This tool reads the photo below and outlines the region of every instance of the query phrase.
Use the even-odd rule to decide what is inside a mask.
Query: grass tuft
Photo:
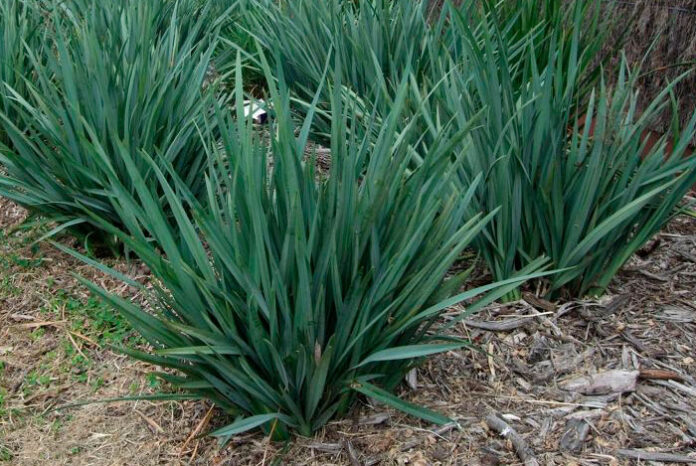
[[[407,371],[427,355],[461,348],[469,342],[449,335],[437,317],[450,305],[483,294],[480,306],[519,284],[525,277],[455,294],[466,282],[468,271],[449,278],[446,273],[492,216],[476,215],[462,225],[459,221],[476,188],[460,194],[451,181],[453,138],[436,139],[417,170],[411,168],[417,124],[398,132],[408,91],[408,79],[401,84],[394,106],[381,127],[357,127],[349,134],[345,126],[357,109],[343,105],[338,85],[331,100],[332,124],[330,171],[319,176],[312,157],[304,158],[314,107],[299,128],[292,121],[289,96],[281,75],[279,87],[270,86],[275,117],[268,142],[242,114],[243,91],[241,78],[236,87],[236,114],[220,108],[216,126],[224,129],[221,142],[209,134],[208,154],[215,169],[207,181],[208,198],[204,206],[185,193],[185,183],[168,183],[165,173],[157,172],[168,206],[162,207],[143,185],[135,198],[116,196],[117,211],[130,212],[135,220],[128,232],[116,232],[150,269],[158,284],[150,293],[152,310],[146,310],[90,284],[91,289],[117,308],[155,349],[151,354],[128,351],[134,357],[178,370],[183,376],[162,375],[163,379],[193,396],[212,400],[237,420],[213,434],[225,438],[260,426],[280,439],[294,432],[307,436],[350,409],[360,393],[432,422],[445,422],[448,417],[397,399],[392,393]],[[164,222],[164,209],[171,209],[178,222],[174,227]]]
[[[40,55],[32,43],[16,43],[16,53],[24,56],[25,76],[32,75],[32,80],[17,79],[7,82],[0,119],[10,142],[8,147],[0,148],[0,161],[5,171],[0,177],[0,194],[98,244],[112,245],[114,238],[104,234],[90,218],[91,213],[107,218],[115,225],[122,226],[129,220],[116,214],[111,206],[112,183],[117,182],[133,193],[132,176],[123,161],[124,153],[132,158],[134,167],[156,194],[154,173],[140,153],[145,152],[159,162],[172,166],[195,197],[205,193],[203,148],[197,130],[213,107],[215,83],[208,80],[212,55],[217,43],[216,30],[207,30],[210,25],[206,15],[187,16],[186,2],[171,2],[106,0],[97,2],[70,0],[46,11],[45,32],[38,47],[52,52]]]

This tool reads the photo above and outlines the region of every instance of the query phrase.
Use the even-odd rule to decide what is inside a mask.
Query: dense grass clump
[[[19,78],[5,81],[5,105],[0,116],[9,141],[8,147],[0,149],[0,159],[5,171],[0,180],[0,193],[50,220],[54,220],[82,235],[87,235],[102,243],[110,241],[89,218],[93,214],[106,218],[117,227],[125,222],[111,207],[111,184],[118,180],[132,193],[134,188],[131,176],[123,160],[125,154],[132,158],[135,167],[156,195],[154,172],[139,153],[145,152],[177,172],[195,196],[204,192],[205,159],[197,130],[212,108],[214,83],[205,81],[216,42],[216,32],[205,15],[191,16],[186,9],[188,2],[134,1],[107,0],[97,2],[73,0],[59,3],[44,13],[46,24],[51,24],[51,31],[43,34],[44,41],[37,45],[44,51],[41,61],[32,42],[15,42],[13,52],[24,57],[22,76],[32,75],[30,80]]]
[[[348,101],[356,102],[363,113],[382,115],[389,111],[399,84],[405,76],[411,76],[413,83],[406,113],[420,111],[425,105],[431,115],[424,122],[433,134],[449,121],[442,112],[443,99],[453,97],[442,93],[443,83],[452,74],[466,70],[470,59],[465,53],[470,34],[478,43],[492,32],[481,26],[481,22],[495,21],[500,27],[495,31],[515,60],[528,55],[529,48],[534,46],[536,67],[543,68],[549,55],[547,51],[558,44],[551,39],[569,40],[574,32],[573,16],[555,0],[518,0],[503,2],[495,6],[485,1],[444,2],[442,7],[435,9],[430,1],[395,2],[390,0],[300,0],[292,2],[277,2],[270,0],[244,0],[240,19],[246,30],[255,35],[267,52],[283,70],[289,86],[300,102],[311,100],[318,85],[324,78],[326,67],[340,66],[348,77],[343,83],[342,96]],[[609,28],[598,16],[598,2],[570,2],[584,14],[582,44],[591,60],[602,47]],[[597,77],[598,63],[584,63],[581,76],[585,90]],[[321,112],[314,122],[315,137],[321,139],[327,132],[331,115]],[[514,85],[521,90],[524,86],[524,67],[509,70]],[[466,19],[466,34],[452,24],[454,17]],[[319,101],[319,108],[323,110],[331,95],[324,93]]]
[[[263,2],[252,2],[251,29],[264,32],[261,42],[274,53],[299,101],[308,101],[307,90],[322,80],[326,65],[339,65],[348,72],[342,95],[346,101],[355,102],[362,115],[383,115],[391,106],[397,83],[411,72],[413,84],[402,124],[413,124],[408,114],[423,111],[421,144],[426,147],[444,132],[455,132],[480,116],[480,122],[459,149],[468,153],[462,158],[458,178],[462,190],[467,190],[478,176],[484,176],[464,221],[474,212],[500,212],[474,242],[497,279],[509,278],[530,265],[547,261],[555,268],[567,270],[551,278],[546,290],[556,297],[563,291],[570,297],[603,291],[625,260],[671,218],[693,179],[693,158],[683,158],[694,125],[676,129],[657,145],[645,146],[642,135],[669,103],[670,86],[639,114],[635,100],[637,72],[624,65],[618,69],[602,69],[611,24],[601,18],[606,5],[597,2],[564,2],[519,0],[496,5],[486,2],[447,2],[439,12],[430,11],[425,2],[392,2],[365,0],[353,2],[302,0],[270,6]],[[321,139],[325,126],[320,117],[315,136]],[[608,88],[604,78],[617,75],[616,84]],[[670,140],[676,149],[668,155],[664,149]],[[329,122],[330,112],[322,113]]]
[[[27,81],[31,82],[33,78],[32,71],[32,63],[41,63],[43,56],[45,40],[45,33],[49,29],[43,20],[42,13],[43,2],[22,0],[7,0],[0,3],[0,110],[9,117],[11,121],[16,121],[16,113],[12,105],[10,88],[21,96],[27,96]],[[3,124],[0,124],[0,143],[7,145],[10,141]]]
[[[560,15],[544,40],[548,47],[538,46],[538,37],[530,36],[522,49],[511,47],[503,38],[502,27],[491,15],[477,21],[483,34],[471,34],[470,19],[453,11],[453,26],[464,40],[463,55],[468,65],[452,73],[444,84],[441,99],[445,112],[464,126],[477,111],[484,109],[483,123],[472,132],[469,156],[463,158],[461,177],[464,189],[483,172],[485,181],[478,185],[473,211],[500,210],[476,242],[496,279],[506,279],[542,256],[563,272],[549,278],[547,290],[554,297],[564,291],[568,297],[580,297],[587,293],[602,293],[625,261],[672,218],[688,190],[696,181],[696,157],[685,152],[695,132],[696,114],[686,128],[675,128],[656,144],[650,145],[644,135],[668,104],[671,84],[640,114],[637,109],[636,81],[639,72],[622,63],[613,87],[608,87],[603,79],[588,88],[586,77],[596,57],[596,43],[584,41],[587,13],[580,5],[569,12],[570,35],[560,26]],[[665,151],[668,141],[675,144],[670,154]]]
[[[479,305],[515,287],[521,279],[453,295],[465,284],[468,272],[447,278],[447,271],[492,216],[475,215],[462,225],[460,221],[474,191],[458,192],[451,181],[452,150],[460,141],[445,136],[433,143],[418,169],[410,169],[414,144],[420,137],[413,127],[398,132],[408,85],[404,81],[391,111],[380,128],[358,127],[349,136],[345,123],[355,116],[355,108],[343,106],[338,86],[330,102],[333,119],[330,144],[333,162],[328,173],[317,173],[313,158],[304,156],[313,112],[299,129],[292,122],[288,92],[282,88],[271,93],[276,118],[267,141],[242,114],[242,81],[237,82],[237,114],[220,109],[217,126],[222,129],[222,142],[211,136],[207,149],[214,169],[208,181],[208,200],[199,205],[182,182],[167,183],[167,175],[154,167],[166,196],[165,207],[140,182],[136,197],[115,196],[116,211],[128,214],[127,232],[116,232],[150,269],[158,285],[153,291],[141,289],[152,298],[152,309],[148,311],[92,285],[92,289],[111,302],[153,346],[155,354],[131,353],[136,357],[180,371],[184,376],[161,376],[192,397],[210,399],[238,420],[214,434],[224,437],[261,425],[282,438],[292,431],[308,436],[334,417],[346,413],[360,392],[433,422],[446,422],[446,417],[401,401],[390,393],[422,356],[463,346],[467,342],[448,335],[438,316],[451,304],[494,289]],[[165,211],[171,210],[177,219],[174,227],[167,224]]]
[[[686,150],[696,131],[696,115],[653,145],[644,136],[652,120],[675,104],[671,84],[639,113],[635,88],[640,72],[623,62],[615,69],[603,68],[608,25],[600,19],[601,1],[516,0],[447,2],[435,11],[425,1],[355,0],[0,0],[0,193],[59,225],[49,235],[64,229],[99,243],[134,253],[153,274],[147,288],[77,252],[69,252],[137,288],[149,300],[141,306],[85,282],[117,310],[151,346],[151,351],[124,350],[135,357],[173,370],[159,375],[177,390],[161,398],[209,399],[235,419],[214,434],[223,438],[260,426],[277,438],[313,433],[365,395],[436,424],[449,420],[445,416],[400,400],[393,393],[405,374],[424,357],[469,344],[448,331],[457,319],[441,320],[444,309],[463,300],[468,307],[460,318],[499,297],[516,298],[525,279],[545,277],[540,289],[552,298],[602,293],[623,263],[680,210],[684,196],[696,181],[696,156]],[[470,246],[477,250],[498,282],[465,291],[469,272],[450,274],[456,262],[468,262]],[[270,126],[259,128],[245,113],[245,100],[265,94]],[[317,142],[330,151],[330,169],[317,169]]]
[[[293,2],[276,2],[272,0],[242,0],[244,13],[241,20],[283,72],[294,95],[298,100],[297,111],[305,111],[319,86],[326,76],[326,69],[341,68],[346,77],[342,82],[341,96],[359,110],[355,116],[359,120],[376,110],[379,117],[388,113],[400,84],[406,76],[412,76],[411,96],[406,105],[417,107],[420,92],[434,87],[430,68],[439,57],[448,39],[443,35],[448,32],[439,25],[428,25],[428,2],[397,2],[381,0],[340,1],[301,0]],[[318,100],[319,111],[313,122],[313,137],[323,142],[330,138],[331,116],[328,110],[331,92],[327,86]],[[409,113],[418,110],[406,110],[405,116]]]

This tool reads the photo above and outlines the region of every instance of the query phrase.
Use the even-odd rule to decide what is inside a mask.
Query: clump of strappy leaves
[[[113,199],[117,212],[129,213],[126,232],[111,229],[149,267],[157,285],[152,291],[130,281],[152,299],[148,310],[90,284],[91,289],[110,302],[153,347],[153,353],[128,351],[132,356],[178,371],[178,375],[160,374],[187,398],[211,400],[236,420],[213,434],[224,438],[260,426],[280,439],[294,432],[307,436],[338,416],[345,415],[361,393],[436,424],[448,421],[446,416],[401,400],[392,393],[408,371],[427,355],[460,348],[468,342],[449,333],[447,324],[437,318],[452,304],[482,295],[468,313],[517,286],[525,277],[462,292],[469,272],[450,276],[446,273],[494,214],[472,216],[466,223],[460,221],[474,191],[454,190],[452,151],[460,141],[447,136],[432,143],[417,170],[411,164],[420,135],[416,125],[398,131],[410,83],[403,81],[392,109],[379,128],[357,127],[348,134],[346,122],[355,116],[356,107],[344,106],[339,87],[332,89],[331,168],[318,175],[313,156],[305,157],[314,107],[299,128],[292,120],[289,95],[280,74],[278,91],[269,78],[274,118],[270,131],[259,133],[250,120],[244,117],[242,82],[236,82],[236,113],[220,108],[216,126],[222,129],[221,139],[209,134],[208,154],[215,169],[207,180],[208,199],[199,204],[183,182],[168,181],[170,175],[151,164],[165,194],[164,207],[141,180],[135,182],[137,196],[129,197],[127,188]],[[172,210],[177,225],[167,223],[166,210]]]

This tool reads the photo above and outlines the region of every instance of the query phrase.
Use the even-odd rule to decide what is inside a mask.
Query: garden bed
[[[46,244],[31,246],[40,233],[34,230],[14,230],[25,217],[24,211],[7,201],[0,201],[0,446],[0,461],[21,465],[44,464],[272,464],[513,464],[522,462],[513,445],[496,431],[490,414],[511,427],[528,448],[528,464],[535,459],[540,464],[634,464],[648,451],[657,459],[696,462],[696,232],[696,220],[683,216],[676,219],[652,242],[627,264],[603,298],[555,305],[530,297],[520,302],[490,306],[472,322],[456,327],[459,333],[472,339],[483,352],[471,349],[430,357],[399,396],[454,417],[460,426],[434,427],[381,406],[365,404],[348,419],[331,423],[313,438],[300,438],[293,444],[271,443],[259,431],[236,437],[220,451],[214,439],[197,436],[225,422],[219,412],[202,402],[174,402],[126,401],[54,410],[64,404],[124,396],[149,394],[165,388],[146,374],[153,368],[122,356],[108,347],[115,344],[141,345],[125,323],[101,303],[91,298],[70,273],[85,274],[112,290],[128,290]],[[580,387],[568,391],[567,383],[580,376],[621,369],[620,377],[636,378],[636,385],[621,393],[579,394]],[[148,273],[135,263],[113,263],[119,270],[144,280]]]

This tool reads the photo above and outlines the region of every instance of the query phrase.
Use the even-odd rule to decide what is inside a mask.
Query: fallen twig
[[[644,353],[648,351],[648,350],[643,343],[634,336],[627,330],[624,330],[621,334],[621,335],[626,341],[630,343],[639,351]]]
[[[485,420],[488,426],[504,438],[510,440],[519,458],[524,462],[525,466],[539,466],[539,464],[534,453],[523,438],[507,423],[495,414],[492,413],[486,416]]]
[[[695,263],[696,263],[696,256],[687,252],[683,251],[678,248],[673,248],[673,251],[683,258]]]
[[[213,412],[215,405],[212,405],[204,416],[187,438],[184,443],[180,448],[179,456],[183,455],[188,445],[195,437],[199,435],[202,430],[206,427],[212,417]]]
[[[359,455],[355,448],[350,440],[345,439],[343,442],[344,449],[349,459],[352,466],[360,466],[361,463],[359,459]]]
[[[661,380],[655,380],[654,383],[657,384],[674,389],[693,397],[696,397],[696,389],[672,380],[665,381]]]
[[[68,321],[63,320],[59,321],[48,321],[34,322],[23,324],[17,324],[16,327],[31,329],[39,328],[48,326],[59,327],[66,323]]]
[[[656,380],[674,380],[678,381],[683,382],[684,380],[683,376],[675,372],[661,369],[640,369],[639,374],[639,378],[643,379]]]
[[[634,271],[648,278],[661,282],[668,282],[669,278],[649,272],[649,271],[641,269],[637,270]]]
[[[146,415],[141,411],[137,409],[134,408],[134,410],[150,427],[153,431],[155,433],[163,434],[164,433],[164,429],[151,418]]]

